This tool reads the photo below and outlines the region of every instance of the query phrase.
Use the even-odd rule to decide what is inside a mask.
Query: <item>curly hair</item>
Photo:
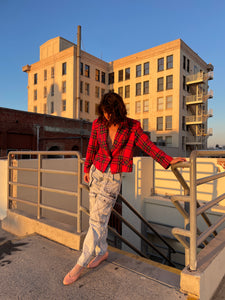
[[[127,111],[125,105],[121,96],[116,93],[112,92],[111,92],[104,94],[102,97],[98,108],[99,118],[100,121],[107,121],[108,126],[115,124],[113,125],[119,124],[125,120],[127,113]],[[104,116],[104,112],[109,113],[107,114],[111,116],[109,121],[106,120]]]

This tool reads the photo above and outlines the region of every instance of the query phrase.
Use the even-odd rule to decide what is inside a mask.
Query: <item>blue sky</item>
[[[214,98],[209,101],[209,108],[213,109],[214,117],[209,119],[209,127],[213,129],[213,137],[209,137],[209,145],[225,145],[225,75],[225,1],[195,0],[184,1],[180,0],[163,0],[159,1],[151,0],[116,0],[112,1],[94,0],[85,0],[81,1],[73,0],[60,1],[56,0],[0,0],[0,35],[1,39],[0,56],[0,106],[27,111],[27,74],[22,72],[22,66],[33,63],[39,60],[39,46],[50,39],[59,36],[76,43],[77,24],[82,26],[82,50],[83,50],[108,62],[173,40],[180,38],[187,44],[207,62],[214,64],[214,80],[209,82],[209,86],[214,92]]]

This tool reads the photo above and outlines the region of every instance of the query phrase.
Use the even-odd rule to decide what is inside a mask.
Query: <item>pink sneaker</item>
[[[99,255],[97,256],[93,259],[91,261],[88,265],[87,267],[90,268],[95,268],[102,262],[108,258],[109,253],[107,252],[103,255]]]

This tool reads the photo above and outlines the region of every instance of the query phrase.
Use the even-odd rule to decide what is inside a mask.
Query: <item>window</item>
[[[185,150],[185,136],[182,136],[182,150]]]
[[[105,83],[105,72],[102,72],[101,75],[101,79],[102,83],[106,84]]]
[[[168,75],[170,76],[166,76],[166,90],[171,89],[173,89],[173,75]]]
[[[144,100],[143,103],[143,112],[148,112],[149,110],[149,100]]]
[[[141,111],[141,101],[136,101],[135,104],[135,113],[140,113]]]
[[[37,113],[37,106],[34,106],[33,108],[33,112],[36,113]]]
[[[144,75],[148,75],[149,73],[149,62],[145,62],[147,63],[144,63]]]
[[[85,95],[89,95],[90,89],[89,83],[85,83]]]
[[[166,65],[167,63],[167,69],[169,69],[173,68],[173,55],[169,55],[171,56],[167,56],[167,60]]]
[[[161,97],[157,99],[157,111],[163,110],[163,97]]]
[[[80,81],[80,93],[83,93],[83,81]]]
[[[51,67],[51,78],[54,78],[54,67]]]
[[[183,68],[185,71],[186,67],[186,58],[187,57],[183,56]]]
[[[95,72],[95,79],[96,81],[100,81],[100,70],[96,69]]]
[[[96,85],[95,90],[95,96],[96,98],[100,98],[100,87],[97,87]]]
[[[166,120],[165,129],[168,130],[172,130],[172,116],[166,116]]]
[[[130,103],[125,103],[126,108],[128,116],[130,113]]]
[[[166,99],[166,109],[172,109],[173,96],[167,96]]]
[[[118,73],[118,80],[119,82],[123,81],[123,70],[119,70]]]
[[[187,77],[183,76],[183,90],[186,90],[186,78]]]
[[[83,110],[83,101],[84,100],[80,99],[80,112],[84,111]]]
[[[172,145],[172,136],[166,136],[165,138],[165,142],[167,147],[171,147]]]
[[[66,93],[66,81],[63,81],[62,84],[62,93]]]
[[[66,100],[62,100],[62,111],[66,111]]]
[[[162,136],[158,136],[156,139],[157,145],[159,145],[163,146],[165,144]]]
[[[90,66],[85,64],[85,76],[89,78],[90,76]]]
[[[187,59],[187,72],[191,71],[190,70],[190,61],[191,60]]]
[[[52,84],[51,87],[51,96],[54,96],[54,84]]]
[[[66,75],[67,71],[67,63],[65,62],[63,63],[62,64],[62,75]]]
[[[144,81],[143,84],[143,94],[149,94],[149,81]]]
[[[37,100],[37,89],[35,89],[34,92],[34,100]]]
[[[95,114],[98,115],[98,112],[99,104],[96,103],[95,106]]]
[[[101,98],[105,93],[105,89],[101,89]]]
[[[158,72],[161,71],[165,70],[164,69],[164,58],[160,58],[159,60],[158,58]]]
[[[81,61],[80,66],[80,75],[83,75],[83,63]]]
[[[44,98],[48,97],[47,96],[47,87],[44,87]]]
[[[34,75],[34,85],[37,84],[37,80],[38,74],[36,72]]]
[[[162,131],[163,129],[163,117],[157,117],[157,131]]]
[[[157,91],[163,91],[164,87],[163,84],[164,86],[164,79],[165,78],[161,77],[157,79]]]
[[[130,96],[130,85],[126,85],[128,86],[125,86],[125,98],[129,98]]]
[[[136,66],[136,77],[140,77],[141,75],[141,65],[142,64]]]
[[[118,93],[122,98],[123,96],[123,87],[119,87],[118,89]]]
[[[125,80],[129,80],[130,78],[130,68],[126,68],[125,71]]]
[[[144,131],[148,131],[149,129],[149,120],[150,119],[147,118],[143,119],[143,129]]]
[[[108,75],[108,84],[113,84],[114,82],[114,72],[110,73]]]
[[[89,101],[85,101],[85,112],[88,113],[89,113]]]
[[[186,98],[187,97],[183,96],[183,109],[185,109],[186,105]]]
[[[43,108],[43,113],[46,114],[47,112],[47,107],[46,103],[44,103]]]
[[[44,81],[48,80],[47,79],[47,70],[45,68],[44,73]]]
[[[53,113],[54,113],[54,102],[52,100],[51,105],[51,107],[50,112]]]
[[[185,131],[186,131],[186,127],[185,116],[182,116],[182,130]]]
[[[136,96],[141,95],[141,83],[136,83]]]

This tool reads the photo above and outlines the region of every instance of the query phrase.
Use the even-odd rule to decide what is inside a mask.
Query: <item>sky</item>
[[[214,98],[209,100],[209,108],[213,108],[213,117],[208,120],[208,127],[213,129],[213,136],[209,138],[209,146],[225,145],[225,55],[225,0],[214,1],[210,0],[191,0],[187,1],[177,0],[116,0],[112,1],[98,0],[85,0],[81,1],[73,0],[0,0],[0,107],[3,107],[27,111],[27,74],[21,71],[23,66],[39,61],[39,47],[50,39],[60,36],[76,44],[77,25],[81,25],[82,38],[81,49],[108,62],[139,52],[170,41],[180,38],[190,47],[206,62],[214,64],[214,79],[209,82],[209,86],[214,92]]]

